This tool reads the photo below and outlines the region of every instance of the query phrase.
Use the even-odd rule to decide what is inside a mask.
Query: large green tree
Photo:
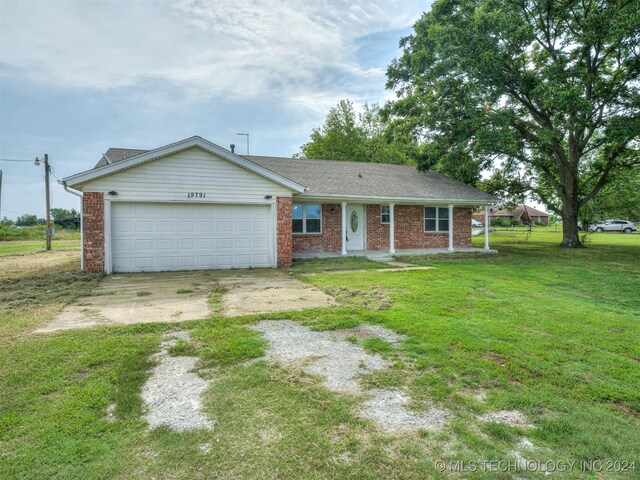
[[[411,163],[411,157],[413,146],[408,135],[399,135],[396,130],[391,130],[381,117],[378,105],[364,105],[363,110],[360,114],[356,113],[353,103],[348,100],[342,100],[335,106],[330,109],[323,125],[312,130],[310,141],[301,147],[301,152],[296,156],[304,158],[384,163]]]
[[[494,169],[500,185],[526,189],[563,218],[563,247],[581,247],[577,229],[579,211],[607,184],[612,173],[639,164],[640,102],[638,83],[640,72],[640,2],[636,0],[436,0],[431,9],[415,25],[415,32],[401,41],[403,52],[388,68],[388,87],[397,90],[398,99],[386,106],[386,113],[395,123],[410,131],[425,146],[418,163],[420,168],[438,167],[466,181],[478,181],[483,170]]]
[[[636,167],[634,170],[614,173],[610,180],[594,198],[589,204],[585,205],[580,215],[584,221],[590,222],[612,218],[626,219],[636,221],[640,221],[640,167]]]

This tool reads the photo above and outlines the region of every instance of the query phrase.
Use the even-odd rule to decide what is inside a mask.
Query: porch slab
[[[407,249],[397,250],[393,255],[387,250],[370,250],[348,251],[346,256],[363,256],[374,261],[382,261],[388,263],[392,262],[395,257],[418,255],[452,254],[457,253],[477,253],[494,254],[499,252],[493,249],[486,249],[475,247],[461,247],[450,251],[446,248],[414,249]],[[344,256],[339,252],[315,252],[311,253],[294,253],[292,258],[297,259],[322,258],[334,258]]]

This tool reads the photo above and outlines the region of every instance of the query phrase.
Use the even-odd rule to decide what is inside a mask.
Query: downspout
[[[84,271],[84,253],[83,230],[83,197],[82,193],[76,192],[68,189],[67,184],[63,181],[59,179],[58,183],[63,186],[64,190],[69,193],[78,197],[81,199],[80,212],[80,229],[81,251],[81,271]]]

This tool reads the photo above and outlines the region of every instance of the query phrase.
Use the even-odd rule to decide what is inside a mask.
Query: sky
[[[398,43],[430,4],[429,0],[283,0],[65,1],[0,0],[0,159],[30,160],[47,152],[56,177],[60,178],[92,168],[108,147],[153,149],[197,134],[226,148],[234,142],[237,153],[246,154],[246,140],[235,133],[249,132],[251,154],[291,156],[308,140],[312,129],[322,124],[328,109],[344,98],[357,104],[383,102],[394,94],[385,89],[387,65],[400,54]],[[44,169],[29,162],[0,161],[3,183],[0,217],[32,213],[44,216]],[[52,207],[79,208],[79,199],[65,192],[52,178]]]

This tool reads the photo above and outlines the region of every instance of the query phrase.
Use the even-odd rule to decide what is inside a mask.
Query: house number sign
[[[204,192],[188,192],[187,194],[187,198],[206,198],[206,193]]]

